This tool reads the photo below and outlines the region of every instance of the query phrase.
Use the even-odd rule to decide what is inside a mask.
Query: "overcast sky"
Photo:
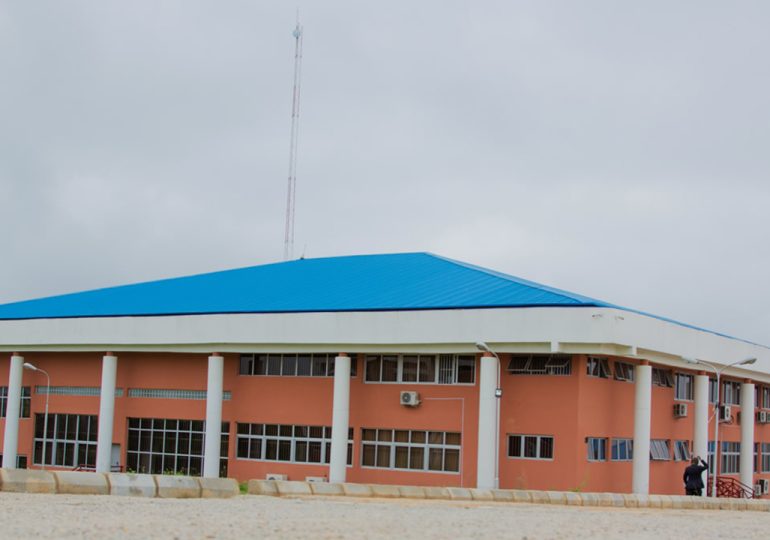
[[[278,261],[282,258],[291,104],[295,8],[300,8],[305,44],[297,186],[295,254],[313,257],[386,252],[429,251],[589,296],[770,345],[770,3],[763,1],[410,1],[364,2],[158,1],[0,1],[0,303],[80,290]]]

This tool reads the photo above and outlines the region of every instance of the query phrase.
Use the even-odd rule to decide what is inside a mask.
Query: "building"
[[[714,455],[712,408],[719,390],[719,474],[753,486],[770,477],[770,350],[765,347],[426,253],[306,259],[0,305],[0,380],[9,382],[2,390],[3,467],[89,468],[231,476],[243,480],[277,474],[296,480],[313,477],[352,482],[679,494],[685,461],[692,455]],[[755,363],[725,367],[755,357]],[[711,365],[721,372],[719,388]]]

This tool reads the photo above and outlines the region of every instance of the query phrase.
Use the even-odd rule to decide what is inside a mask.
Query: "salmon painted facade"
[[[721,478],[732,478],[762,495],[770,477],[770,351],[765,347],[427,254],[407,254],[304,260],[75,294],[0,306],[0,394],[3,466],[219,475],[245,480],[275,475],[289,479],[390,484],[683,494],[682,474],[692,455],[707,457]],[[718,459],[713,459],[715,421],[719,423]]]

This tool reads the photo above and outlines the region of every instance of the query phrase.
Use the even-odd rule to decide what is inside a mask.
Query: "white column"
[[[640,364],[635,367],[635,400],[634,423],[632,492],[638,494],[649,494],[650,446],[651,404],[651,395],[652,367],[648,364]]]
[[[496,452],[496,436],[498,428],[497,421],[497,404],[498,398],[494,395],[497,386],[498,366],[498,359],[486,352],[480,361],[479,386],[479,408],[477,468],[477,489],[490,489],[495,488]]]
[[[741,385],[741,436],[740,459],[740,482],[753,489],[754,463],[754,433],[755,411],[755,385],[747,381]]]
[[[222,410],[223,392],[223,370],[224,358],[216,352],[212,356],[208,357],[208,375],[206,405],[205,446],[204,451],[204,465],[203,476],[207,478],[219,478],[221,451]]]
[[[331,452],[329,470],[329,481],[333,483],[341,483],[346,481],[347,454],[349,423],[349,407],[351,360],[346,354],[340,353],[335,359],[335,365],[333,395],[332,424]]]
[[[96,472],[110,472],[111,464],[111,453],[113,436],[115,392],[117,364],[117,357],[109,352],[102,358],[102,370],[100,394],[100,406],[99,410],[96,467]]]
[[[694,377],[694,407],[693,416],[694,422],[693,445],[693,456],[698,456],[707,461],[708,457],[708,437],[709,415],[710,411],[709,404],[709,375],[699,374]],[[703,471],[704,485],[706,485],[706,471]]]
[[[2,467],[7,468],[15,469],[16,465],[18,449],[18,435],[23,368],[24,358],[15,353],[11,356],[6,407],[6,412]]]

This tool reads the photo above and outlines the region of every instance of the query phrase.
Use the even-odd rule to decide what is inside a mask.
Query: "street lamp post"
[[[714,473],[711,479],[712,488],[711,495],[715,499],[717,496],[716,487],[719,465],[718,453],[719,435],[720,379],[722,373],[727,369],[734,366],[753,364],[757,358],[749,358],[731,363],[720,368],[713,364],[705,361],[691,358],[684,358],[688,363],[702,365],[711,369],[716,374],[716,398],[714,406]]]
[[[47,379],[47,383],[44,418],[42,451],[42,470],[45,470],[46,464],[47,429],[48,421],[48,414],[50,390],[50,375],[44,370],[35,366],[29,362],[25,362],[22,366],[26,369],[43,373]]]
[[[478,341],[475,345],[479,350],[491,354],[496,358],[498,366],[497,375],[497,380],[495,392],[496,404],[495,433],[495,474],[494,485],[496,489],[499,488],[499,443],[500,421],[500,400],[502,396],[501,379],[501,362],[499,357],[484,341]]]

